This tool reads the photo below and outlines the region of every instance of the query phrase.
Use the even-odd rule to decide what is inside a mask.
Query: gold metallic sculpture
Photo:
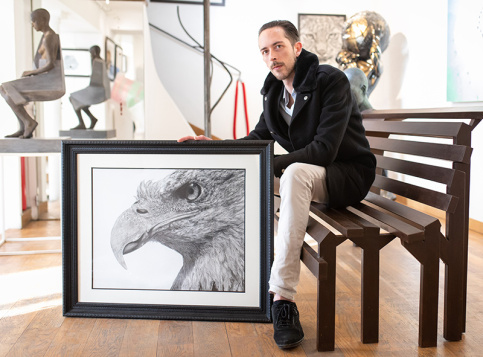
[[[4,83],[0,86],[0,93],[17,117],[20,127],[18,131],[5,137],[31,138],[35,129],[38,124],[26,111],[25,106],[28,102],[37,101],[49,101],[57,99],[61,97],[65,94],[65,84],[61,48],[59,35],[55,33],[49,25],[50,15],[48,11],[44,9],[36,9],[31,14],[32,25],[36,31],[41,31],[43,35],[34,58],[33,64],[34,70],[23,71],[22,78]]]
[[[342,49],[338,54],[336,60],[340,65],[342,70],[349,68],[358,68],[363,71],[368,80],[368,84],[367,95],[370,95],[377,83],[382,72],[381,56],[382,52],[386,49],[389,43],[390,31],[389,27],[384,19],[377,13],[370,11],[362,11],[349,18],[344,24],[342,36]]]

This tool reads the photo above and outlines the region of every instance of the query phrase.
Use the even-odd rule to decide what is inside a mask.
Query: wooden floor
[[[272,326],[267,324],[105,319],[66,318],[62,317],[61,254],[50,254],[23,256],[0,256],[0,356],[228,356],[280,356],[284,355],[303,356],[325,355],[334,356],[481,356],[483,347],[483,235],[471,232],[469,246],[468,306],[466,334],[460,342],[447,342],[442,337],[442,303],[440,310],[438,347],[421,349],[417,347],[419,276],[419,265],[395,240],[382,250],[381,271],[380,342],[376,344],[363,345],[360,341],[360,249],[347,242],[340,246],[337,285],[336,352],[320,354],[315,350],[315,280],[304,266],[297,301],[306,338],[301,346],[290,351],[280,351],[272,341]],[[31,222],[28,227],[20,231],[7,231],[8,236],[60,236],[60,221]],[[4,243],[0,251],[47,248],[51,249],[60,248],[60,242],[26,243]],[[443,266],[441,266],[441,289],[443,285]]]

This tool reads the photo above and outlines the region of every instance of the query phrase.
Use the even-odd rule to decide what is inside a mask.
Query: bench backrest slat
[[[393,179],[380,175],[376,175],[373,186],[422,203],[449,212],[453,212],[456,207],[458,199],[454,196],[422,187]]]
[[[404,154],[416,155],[431,158],[446,160],[455,162],[470,163],[472,149],[462,145],[454,145],[434,143],[423,142],[389,138],[375,137],[368,136],[368,138],[371,148],[374,149]]]
[[[453,138],[458,136],[462,131],[471,131],[471,128],[467,124],[460,122],[412,122],[391,122],[376,120],[365,120],[364,125],[367,135],[374,135],[374,133],[385,133],[390,132],[394,134],[423,136],[432,137],[438,137]]]
[[[377,167],[387,170],[425,179],[449,186],[452,184],[454,177],[455,170],[453,169],[432,165],[408,161],[381,155],[375,155],[377,160]]]

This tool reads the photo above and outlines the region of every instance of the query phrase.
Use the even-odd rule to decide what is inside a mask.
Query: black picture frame
[[[190,141],[179,143],[172,141],[114,141],[64,140],[61,147],[63,208],[62,212],[63,314],[69,317],[89,317],[256,322],[270,322],[270,297],[268,291],[268,282],[273,256],[273,141]],[[135,182],[141,178],[146,183],[148,179],[157,185],[156,192],[170,192],[170,196],[145,199],[149,202],[161,202],[166,206],[172,204],[171,196],[177,202],[174,208],[196,203],[187,212],[196,207],[200,212],[180,224],[170,223],[169,233],[158,234],[156,239],[163,239],[176,234],[176,230],[191,224],[190,232],[205,231],[202,242],[218,239],[216,235],[223,231],[223,241],[233,236],[238,241],[240,231],[244,234],[241,246],[243,269],[235,280],[243,281],[243,288],[219,288],[224,284],[218,284],[217,291],[179,287],[172,289],[176,284],[177,278],[171,287],[131,286],[131,281],[124,277],[106,278],[105,271],[111,271],[108,243],[113,255],[117,258],[122,250],[123,257],[132,253],[126,253],[125,241],[119,242],[119,238],[128,227],[143,228],[143,224],[126,219],[125,214],[144,219],[147,211],[136,206],[135,210],[118,203],[118,196],[131,199],[139,205],[141,190],[138,186],[138,201],[132,196],[130,181]],[[198,191],[192,188],[186,191],[188,182],[199,184],[202,193],[198,197],[217,197],[215,193],[224,190],[224,200],[208,205],[208,201],[193,201]],[[163,245],[147,243],[142,257],[128,262],[126,266],[144,264],[154,247]],[[149,281],[160,275],[159,270],[152,269],[147,273],[138,274]],[[125,210],[114,223],[114,227],[124,224],[123,228],[110,228],[117,210]],[[156,223],[156,229],[143,230],[144,240],[163,225]],[[154,214],[154,209],[148,211],[156,222],[167,214]],[[237,215],[229,215],[233,204],[237,205]],[[244,220],[233,223],[229,217],[242,217]],[[210,265],[217,264],[215,257],[210,257]],[[116,280],[119,286],[106,286]],[[165,186],[159,185],[159,181],[170,183]],[[232,234],[234,227],[239,227],[236,234]],[[223,270],[225,263],[220,263],[219,270]],[[130,242],[140,243],[139,238]],[[136,284],[143,284],[135,277]],[[158,181],[152,178],[164,176]],[[207,224],[192,221],[198,219]],[[229,195],[229,188],[235,193]],[[112,236],[106,237],[106,230]],[[224,224],[231,228],[225,230]],[[182,235],[191,239],[191,235]]]
[[[187,1],[181,0],[151,0],[151,2],[167,3],[186,4],[203,5],[203,0],[185,0]],[[225,6],[225,0],[211,0],[210,3],[211,6]]]
[[[342,35],[344,22],[346,21],[346,15],[340,14],[312,14],[298,13],[298,28],[301,42],[303,43],[304,48],[318,56],[320,64],[329,64],[335,67],[339,66],[336,61],[337,54],[342,50]]]

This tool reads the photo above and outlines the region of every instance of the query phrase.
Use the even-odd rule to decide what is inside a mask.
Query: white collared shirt
[[[283,97],[280,106],[282,116],[289,126],[291,121],[291,120],[295,103],[297,93],[296,93],[295,89],[293,90],[291,94],[290,94],[284,86],[283,93]],[[289,102],[289,95],[291,95],[294,101],[290,109],[288,106]]]

